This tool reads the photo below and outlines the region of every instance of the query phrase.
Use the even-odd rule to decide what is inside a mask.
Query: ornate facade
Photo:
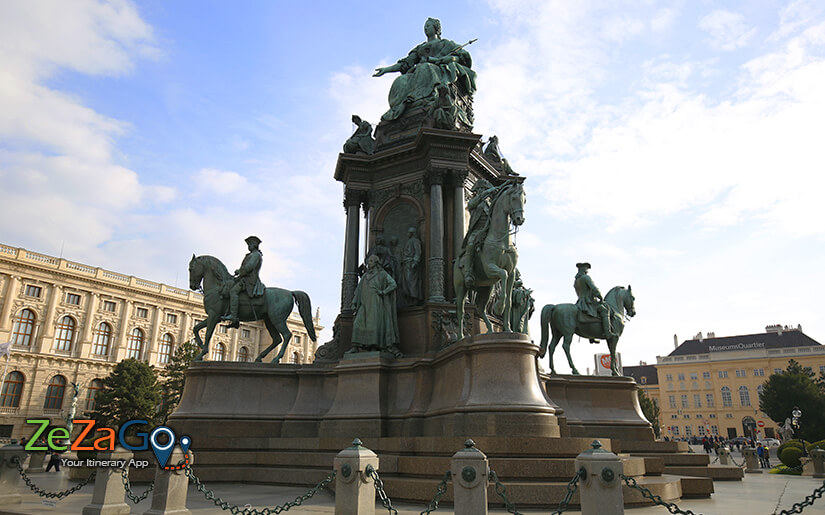
[[[205,318],[201,295],[194,292],[22,249],[0,244],[0,342],[12,342],[0,399],[0,438],[28,436],[32,429],[24,426],[26,418],[50,418],[55,425],[64,425],[74,397],[73,383],[79,384],[76,417],[94,408],[94,397],[103,380],[122,359],[133,357],[145,361],[157,368],[163,368],[180,342],[190,339],[196,322]],[[209,359],[215,361],[251,361],[272,341],[262,323],[242,323],[239,330],[228,330],[222,325],[217,327],[211,342]],[[285,361],[292,363],[310,363],[314,358],[317,343],[310,340],[297,313],[292,313],[287,323],[294,337],[285,353]],[[313,321],[317,334],[321,329],[317,312]]]

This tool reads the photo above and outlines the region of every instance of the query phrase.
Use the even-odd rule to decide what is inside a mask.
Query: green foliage
[[[808,449],[809,451],[814,448],[817,448],[825,450],[825,439],[823,439],[812,443],[808,445]]]
[[[134,419],[143,419],[149,421],[149,426],[153,425],[157,414],[157,406],[160,399],[160,394],[154,368],[142,361],[130,358],[119,362],[110,375],[103,380],[103,389],[95,396],[96,408],[92,415],[98,425],[119,428],[124,422]],[[127,430],[127,434],[133,434],[140,430],[145,430],[146,426],[132,425]]]
[[[781,454],[781,453],[785,448],[792,447],[797,448],[800,450],[802,449],[802,445],[800,441],[796,440],[789,440],[789,441],[782,443],[777,449],[777,455]]]
[[[161,404],[159,412],[159,418],[161,423],[165,423],[169,415],[176,409],[181,397],[185,383],[185,373],[195,356],[200,352],[200,348],[194,340],[189,340],[176,348],[168,363],[160,372],[161,380]]]
[[[790,475],[802,475],[802,471],[799,469],[793,469],[789,468],[784,465],[778,465],[770,470],[769,473],[773,474]]]
[[[793,446],[789,446],[782,450],[779,454],[779,458],[782,463],[788,467],[793,468],[801,465],[800,458],[803,454],[802,449]]]
[[[660,411],[658,405],[652,401],[640,387],[638,390],[638,399],[643,413],[647,419],[653,426],[654,434],[657,439],[660,437],[660,424],[659,419]]]
[[[790,360],[787,368],[783,373],[771,375],[764,385],[763,390],[759,397],[760,409],[779,425],[783,425],[785,420],[789,417],[794,407],[798,406],[803,412],[800,429],[797,436],[801,437],[807,440],[813,440],[825,437],[825,380],[821,376],[818,380],[810,368],[801,366],[797,361]]]

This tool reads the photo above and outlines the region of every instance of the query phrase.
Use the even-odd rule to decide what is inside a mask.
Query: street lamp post
[[[792,411],[792,425],[794,429],[794,433],[798,436],[801,441],[802,445],[803,456],[808,456],[807,451],[804,439],[801,435],[801,424],[800,420],[802,416],[802,412],[796,405]]]

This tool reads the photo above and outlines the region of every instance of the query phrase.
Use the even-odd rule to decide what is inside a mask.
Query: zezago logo
[[[131,445],[126,440],[126,432],[129,427],[136,425],[148,425],[148,420],[132,420],[125,422],[117,433],[113,428],[105,427],[95,428],[96,421],[92,420],[80,419],[73,420],[74,425],[85,426],[77,437],[74,442],[69,445],[61,443],[68,442],[70,435],[68,430],[60,427],[51,429],[48,434],[44,435],[50,423],[50,419],[27,419],[27,423],[40,425],[24,447],[25,451],[53,451],[114,450],[116,443],[128,450],[135,451],[141,451],[146,450],[151,446],[161,468],[165,468],[174,448],[177,438],[173,430],[166,426],[158,426],[149,433],[139,432],[134,435],[142,439],[142,443],[138,445]],[[185,456],[191,444],[190,436],[180,436],[179,444]],[[103,435],[93,440],[92,446],[81,444],[90,438],[94,429],[95,435],[102,432]],[[166,443],[162,444],[157,440],[160,435],[166,435]],[[38,445],[41,439],[45,439],[47,446]]]

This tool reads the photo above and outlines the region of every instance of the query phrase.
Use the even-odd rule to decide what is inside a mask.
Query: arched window
[[[16,345],[30,346],[33,334],[36,317],[33,311],[28,309],[23,309],[16,318],[15,316],[12,337],[12,342]]]
[[[95,408],[95,399],[98,392],[103,389],[103,381],[99,379],[93,379],[88,388],[86,398],[86,411],[93,411]]]
[[[723,407],[732,407],[732,397],[731,392],[729,387],[725,386],[721,388],[721,394],[723,402]]]
[[[25,381],[23,374],[18,371],[12,371],[6,378],[0,398],[0,406],[5,407],[19,407],[24,383]]]
[[[746,386],[740,386],[739,388],[740,402],[741,406],[751,406],[749,391]]]
[[[300,356],[298,352],[296,350],[292,355],[292,363],[300,363]]]
[[[248,347],[243,346],[239,348],[238,353],[237,360],[240,362],[248,362],[249,360],[249,352],[247,348]]]
[[[48,386],[44,405],[44,409],[53,409],[58,410],[62,408],[65,390],[66,380],[62,375],[55,375],[52,379]]]
[[[101,322],[94,332],[94,337],[93,354],[100,356],[107,356],[109,352],[109,347],[112,334],[112,328],[107,322]]]
[[[64,316],[57,325],[57,329],[54,346],[55,350],[70,352],[75,329],[75,321],[69,316]]]
[[[172,335],[166,332],[161,338],[159,345],[158,352],[158,363],[163,364],[168,363],[173,351],[174,340]]]
[[[223,361],[225,357],[225,346],[220,343],[216,343],[213,353],[213,361]]]
[[[128,338],[127,358],[140,359],[141,357],[143,347],[144,335],[143,331],[138,328],[134,328],[131,332]]]

